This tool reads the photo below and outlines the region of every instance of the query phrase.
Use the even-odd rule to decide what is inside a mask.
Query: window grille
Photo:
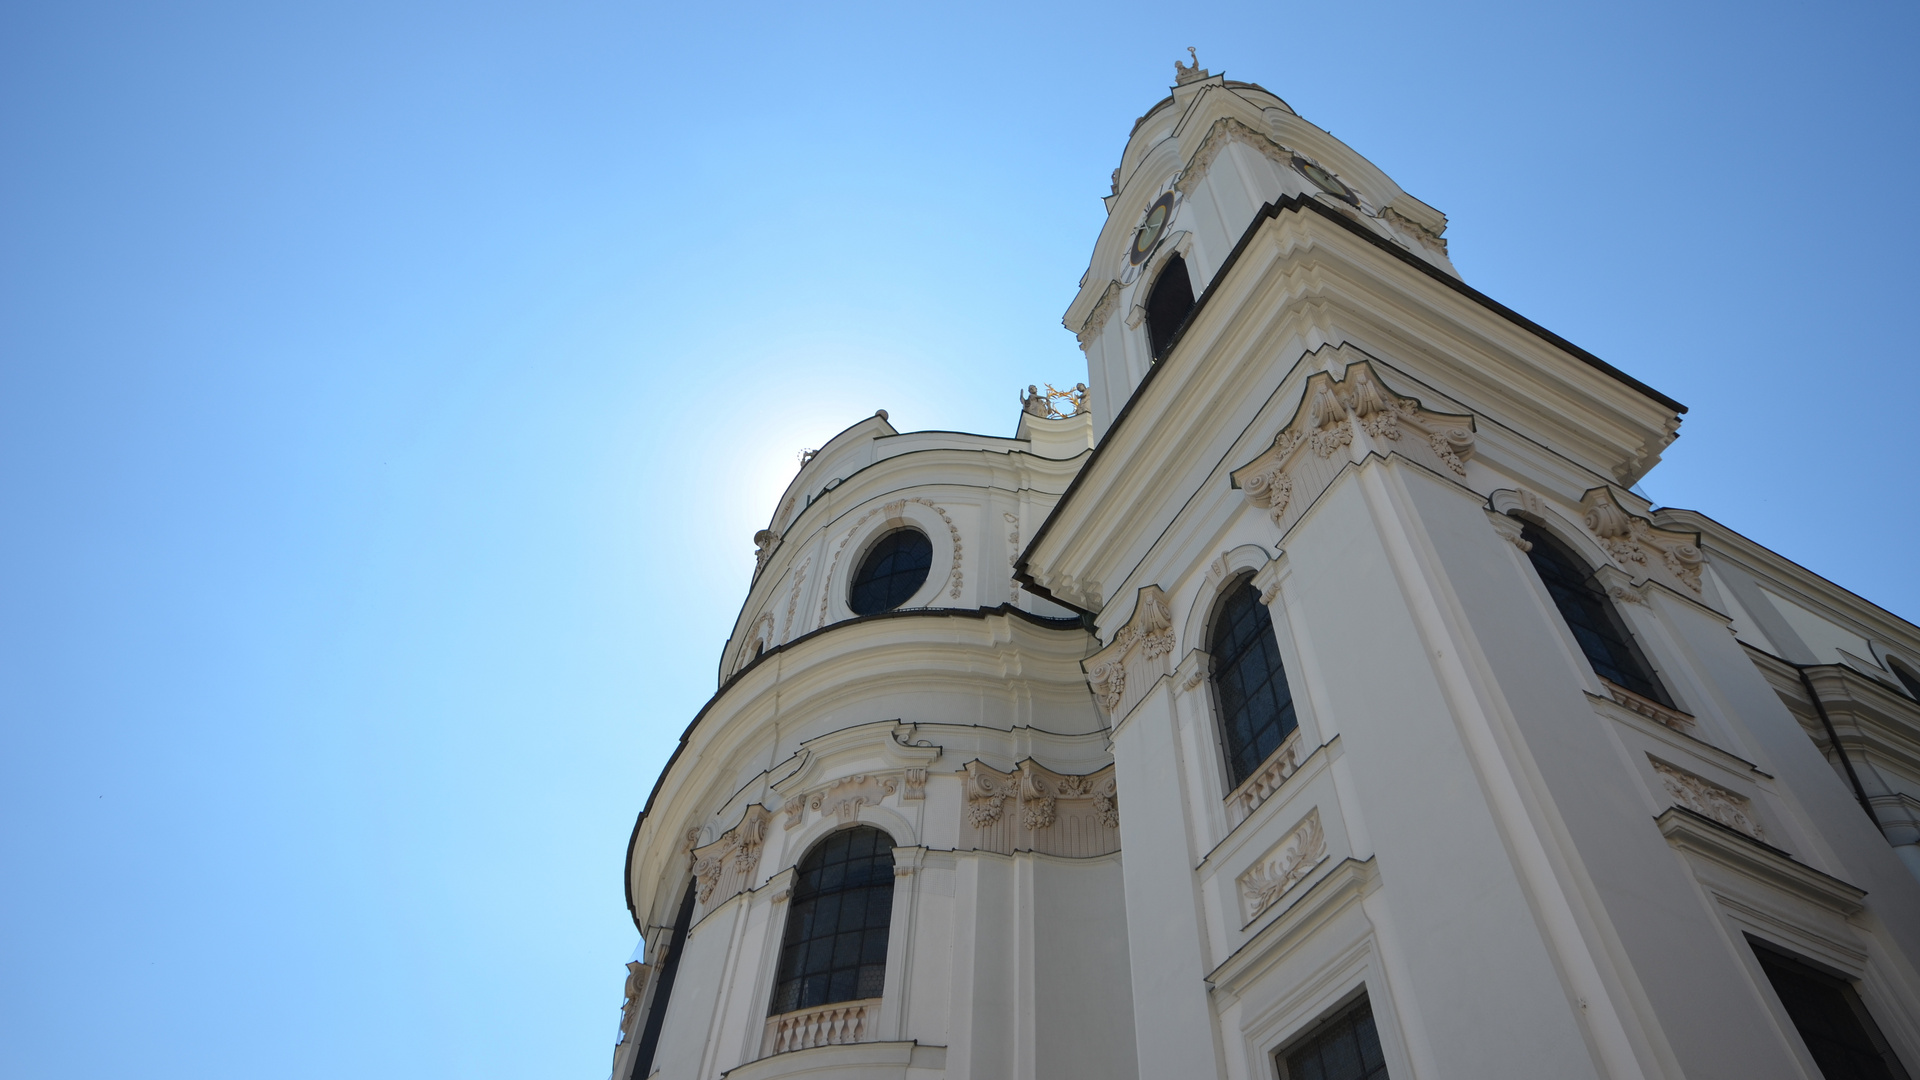
[[[1531,523],[1525,523],[1521,536],[1531,545],[1528,556],[1562,616],[1596,673],[1618,686],[1672,708],[1674,704],[1656,678],[1608,596],[1584,562],[1555,537]]]
[[[1229,588],[1215,619],[1210,641],[1213,665],[1212,676],[1232,787],[1238,787],[1274,752],[1298,722],[1280,657],[1269,610],[1250,581],[1244,578]]]
[[[853,579],[849,595],[849,606],[856,615],[869,615],[891,610],[912,597],[926,581],[931,565],[932,549],[930,540],[917,529],[897,529],[883,537],[869,550]]]
[[[1750,939],[1763,970],[1825,1080],[1907,1080],[1907,1075],[1871,1019],[1850,982],[1807,965]]]
[[[1280,1072],[1283,1080],[1386,1080],[1387,1074],[1380,1042],[1369,1002],[1363,998],[1356,1006],[1321,1027],[1302,1045],[1284,1055]]]
[[[880,997],[884,979],[894,883],[894,866],[891,837],[875,828],[860,826],[833,833],[811,850],[796,869],[770,1012],[770,1016],[843,1001]]]

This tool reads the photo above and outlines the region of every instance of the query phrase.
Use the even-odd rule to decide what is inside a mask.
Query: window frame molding
[[[1684,810],[1669,808],[1656,819],[1710,905],[1713,920],[1755,998],[1780,1031],[1782,1047],[1810,1077],[1822,1076],[1797,1036],[1797,1028],[1780,1001],[1749,939],[1852,983],[1866,1009],[1903,1064],[1920,1061],[1920,999],[1905,1000],[1898,981],[1882,973],[1887,960],[1876,955],[1878,947],[1851,922],[1864,891],[1748,837],[1712,823],[1688,819]]]
[[[853,617],[867,617],[851,609],[851,595],[867,563],[880,543],[899,533],[911,531],[918,533],[928,541],[929,559],[926,578],[899,604],[865,614],[870,615],[905,609],[914,606],[911,602],[928,593],[929,584],[933,582],[935,568],[939,551],[934,535],[917,523],[907,522],[902,524],[876,529],[863,536],[856,553],[849,558],[846,578],[841,587],[840,602]],[[888,518],[889,523],[898,519]],[[943,579],[938,586],[946,584]]]
[[[950,584],[956,564],[955,523],[949,520],[953,511],[913,500],[917,497],[891,493],[870,498],[841,516],[840,522],[859,511],[866,518],[854,517],[854,524],[843,534],[837,522],[826,531],[829,544],[824,550],[829,578],[821,583],[824,616],[812,630],[862,617],[851,610],[850,599],[853,580],[864,560],[883,537],[901,528],[913,528],[928,537],[932,550],[927,580],[907,599],[889,611],[961,606],[966,600],[963,581],[963,596],[944,605],[938,602]],[[788,641],[807,633],[791,627],[787,634]],[[836,535],[844,536],[844,542],[832,539]],[[812,622],[811,616],[800,625]]]
[[[1182,640],[1190,645],[1173,671],[1180,725],[1191,734],[1186,740],[1189,780],[1200,797],[1194,810],[1207,824],[1210,834],[1200,848],[1211,851],[1258,814],[1233,815],[1230,799],[1243,786],[1232,783],[1217,692],[1214,686],[1210,633],[1231,585],[1244,578],[1250,581],[1267,607],[1281,665],[1292,695],[1296,727],[1254,771],[1256,776],[1292,743],[1296,748],[1296,774],[1313,754],[1334,736],[1326,731],[1314,702],[1316,691],[1294,634],[1286,581],[1291,574],[1284,552],[1275,558],[1259,545],[1244,544],[1223,553],[1209,564],[1203,584],[1182,622]]]
[[[1649,667],[1651,677],[1673,702],[1669,707],[1698,719],[1701,713],[1680,690],[1685,680],[1676,676],[1685,668],[1673,662],[1673,643],[1667,629],[1652,611],[1650,582],[1635,585],[1631,576],[1620,569],[1594,539],[1543,504],[1530,508],[1513,497],[1512,491],[1500,491],[1489,500],[1488,515],[1497,534],[1510,543],[1527,583],[1558,633],[1565,652],[1587,684],[1588,693],[1609,698],[1608,682],[1593,666],[1527,552],[1521,548],[1521,531],[1500,519],[1530,525],[1549,534],[1585,563],[1590,575],[1601,585],[1604,599],[1627,632],[1631,644]],[[1638,599],[1623,601],[1621,591]]]
[[[799,862],[832,832],[859,826],[873,827],[893,840],[894,884],[887,957],[877,1020],[860,1044],[903,1040],[911,987],[907,974],[914,967],[916,929],[924,869],[956,870],[957,862],[952,853],[931,852],[912,837],[915,833],[905,816],[887,807],[863,806],[857,819],[844,825],[832,819],[811,822],[786,844],[781,865],[753,895],[755,904],[767,904],[767,916],[760,921],[759,970],[752,978],[762,1004],[747,1026],[741,1061],[764,1060],[761,1051],[766,1022],[778,1014],[765,1014],[764,1005],[770,1005],[779,975],[779,955],[784,944],[787,912]],[[751,955],[752,948],[743,941],[740,955]]]

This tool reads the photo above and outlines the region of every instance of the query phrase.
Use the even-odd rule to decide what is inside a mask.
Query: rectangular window
[[[1357,1003],[1314,1029],[1291,1049],[1281,1051],[1276,1057],[1280,1080],[1387,1080],[1387,1071],[1369,1001],[1363,996]]]
[[[1752,938],[1748,939],[1775,992],[1825,1080],[1908,1080],[1908,1075],[1870,1017],[1851,982],[1818,969]]]

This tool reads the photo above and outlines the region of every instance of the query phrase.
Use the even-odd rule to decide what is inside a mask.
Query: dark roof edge
[[[1060,511],[1074,495],[1082,479],[1096,466],[1100,455],[1158,373],[1169,364],[1185,332],[1218,289],[1263,224],[1285,212],[1308,210],[1320,214],[1471,300],[1559,348],[1605,374],[1678,413],[1687,412],[1687,407],[1409,252],[1393,244],[1312,197],[1288,196],[1262,205],[1168,344],[1162,361],[1154,363],[1117,414],[1107,432],[1023,550],[1012,575],[1026,590],[1089,616],[1094,614],[1057,597],[1034,581],[1028,571],[1028,556],[1046,536]]]
[[[1081,619],[1058,619],[1027,612],[1009,603],[990,608],[922,608],[882,612],[829,624],[768,650],[731,676],[701,708],[683,732],[674,750],[660,772],[645,804],[637,817],[630,835],[623,867],[623,890],[627,906],[636,928],[644,935],[644,927],[634,905],[632,890],[632,863],[641,827],[651,812],[664,781],[688,745],[690,737],[705,717],[733,686],[767,659],[832,631],[870,622],[901,618],[945,617],[984,619],[996,615],[1017,616],[1041,628],[1086,631]]]

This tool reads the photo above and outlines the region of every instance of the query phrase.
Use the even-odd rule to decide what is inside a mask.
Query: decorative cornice
[[[1441,236],[1396,210],[1391,205],[1382,209],[1378,216],[1399,232],[1410,237],[1434,254],[1442,258],[1448,258],[1447,240]]]
[[[1384,386],[1370,360],[1362,359],[1347,365],[1339,379],[1324,370],[1310,376],[1303,387],[1300,407],[1259,457],[1231,473],[1234,484],[1244,490],[1250,502],[1264,509],[1284,534],[1348,461],[1360,460],[1367,451],[1396,452],[1442,473],[1464,478],[1475,447],[1472,416],[1429,411],[1415,399],[1398,396]]]
[[[1359,901],[1379,887],[1379,875],[1375,856],[1362,861],[1349,856],[1327,871],[1242,946],[1205,976],[1215,993],[1236,997],[1268,972],[1313,930],[1324,925],[1330,914]]]
[[[1758,880],[1847,918],[1863,911],[1866,891],[1800,863],[1787,853],[1741,833],[1692,810],[1676,805],[1654,818],[1662,834],[1673,847],[1709,861],[1749,879]]]
[[[1320,217],[1436,284],[1663,408],[1683,414],[1685,406],[1470,286],[1439,267],[1310,197],[1286,196],[1265,204],[1255,213],[1196,301],[1185,325],[1192,326],[1216,294],[1229,287],[1236,278],[1234,268],[1267,226],[1285,214]],[[1117,452],[1113,447],[1132,442],[1129,425],[1144,422],[1130,419],[1157,396],[1150,390],[1164,369],[1179,365],[1179,338],[1184,331],[1178,333],[1165,362],[1150,366],[1139,383],[1114,414],[1107,431],[1034,532],[1017,567],[1015,577],[1029,591],[1087,614],[1097,614],[1104,602],[1099,585],[1048,565],[1050,540],[1055,525],[1075,516],[1081,495],[1104,482],[1105,459]],[[1631,473],[1633,465],[1671,440],[1677,420],[1665,424],[1666,437],[1652,439],[1621,469]]]

